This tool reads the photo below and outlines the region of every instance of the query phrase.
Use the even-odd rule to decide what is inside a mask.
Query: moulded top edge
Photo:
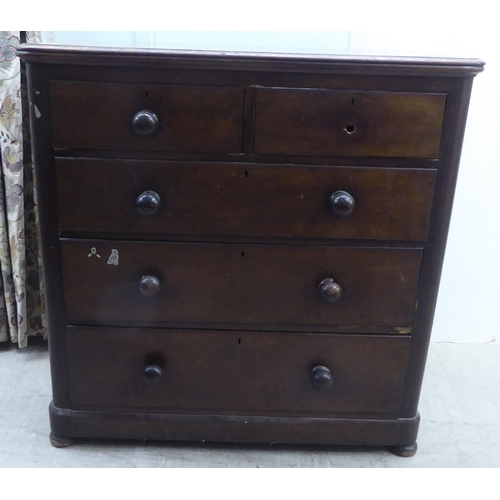
[[[23,61],[50,64],[71,64],[125,66],[146,66],[152,64],[161,67],[172,67],[243,70],[308,71],[341,72],[367,74],[396,74],[446,76],[474,75],[483,71],[485,63],[481,59],[469,58],[395,56],[317,54],[303,54],[260,52],[240,52],[197,50],[93,47],[57,45],[53,44],[22,44],[17,52]]]

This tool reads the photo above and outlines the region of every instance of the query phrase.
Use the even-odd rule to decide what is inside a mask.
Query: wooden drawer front
[[[435,171],[427,169],[361,168],[200,163],[81,160],[57,160],[60,225],[62,231],[87,231],[177,234],[228,236],[377,239],[426,240],[435,180]],[[345,190],[354,199],[354,209],[349,216],[335,214],[331,202],[332,194]],[[140,215],[137,199],[151,189],[159,196],[159,209],[152,215]]]
[[[177,412],[207,412],[230,411],[246,413],[270,412],[315,413],[370,413],[397,414],[410,341],[407,337],[313,334],[282,334],[242,332],[92,328],[68,328],[70,376],[74,409],[104,409],[108,408],[162,410]],[[332,385],[322,392],[314,388],[311,379],[311,370],[317,366],[325,366],[330,370]],[[149,377],[143,377],[145,366],[153,367],[146,372]]]
[[[54,123],[54,144],[56,148],[123,149],[241,153],[243,114],[244,90],[237,88],[108,83],[53,81],[52,88]],[[150,135],[140,135],[133,130],[132,122],[135,115],[145,109],[156,114],[159,124],[158,129]]]
[[[446,94],[429,94],[390,92],[273,89],[258,89],[256,95],[254,152],[259,154],[312,155],[438,158],[446,98]]]
[[[354,325],[407,327],[411,325],[415,308],[415,298],[422,253],[420,249],[321,247],[282,245],[210,244],[156,243],[86,240],[62,240],[61,245],[68,322],[72,324],[161,325],[242,324],[255,325],[280,325],[308,330],[314,325]],[[329,278],[341,287],[341,298],[329,304],[322,299],[319,283]],[[146,275],[159,281],[161,289],[154,285],[154,281]],[[144,296],[141,287],[147,292],[157,294]],[[328,289],[335,294],[333,283]]]

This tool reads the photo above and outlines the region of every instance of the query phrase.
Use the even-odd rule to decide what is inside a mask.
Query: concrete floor
[[[384,449],[315,447],[296,447],[277,445],[190,444],[186,443],[81,440],[67,449],[56,449],[49,444],[48,405],[51,399],[50,374],[47,348],[45,342],[32,339],[28,348],[21,350],[6,344],[0,344],[0,468],[47,467],[78,467],[82,468],[123,467],[259,467],[263,468],[326,467],[500,467],[500,433],[498,427],[500,412],[500,344],[431,344],[420,405],[422,419],[418,438],[419,450],[413,458],[396,457]]]

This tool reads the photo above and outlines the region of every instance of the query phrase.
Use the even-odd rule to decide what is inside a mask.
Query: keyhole
[[[147,101],[149,94],[150,93],[146,91],[145,94],[145,98]]]
[[[356,125],[351,123],[347,125],[344,130],[345,130],[346,133],[350,135],[351,134],[353,134],[356,130]]]
[[[238,344],[241,344],[241,338],[238,339]]]
[[[356,99],[351,99],[351,106],[354,106],[355,100]]]
[[[245,253],[244,251],[241,251],[241,257],[244,257]]]

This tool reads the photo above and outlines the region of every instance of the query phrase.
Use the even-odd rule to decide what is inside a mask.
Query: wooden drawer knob
[[[153,296],[159,293],[161,289],[161,284],[159,279],[155,277],[150,275],[146,275],[141,278],[140,283],[140,290],[143,295],[148,296]]]
[[[139,195],[136,201],[136,205],[138,212],[142,215],[147,216],[155,214],[159,210],[161,203],[161,198],[156,192],[148,190]]]
[[[311,370],[310,375],[311,383],[314,389],[320,392],[324,392],[328,390],[332,386],[333,382],[333,378],[330,371],[328,367],[324,366],[316,366]]]
[[[143,373],[143,381],[150,385],[154,385],[158,384],[161,380],[162,376],[162,370],[159,366],[155,365],[149,365],[144,368]]]
[[[145,136],[153,134],[157,130],[159,126],[159,121],[155,113],[151,111],[147,110],[142,110],[136,114],[133,118],[132,122],[132,126],[134,130],[137,134]]]
[[[330,278],[326,278],[320,282],[318,287],[322,298],[326,302],[331,303],[336,301],[340,299],[342,294],[342,288]]]
[[[330,198],[330,202],[331,210],[336,214],[341,216],[345,216],[349,215],[354,211],[355,207],[355,200],[350,194],[345,191],[340,190],[333,193]]]

